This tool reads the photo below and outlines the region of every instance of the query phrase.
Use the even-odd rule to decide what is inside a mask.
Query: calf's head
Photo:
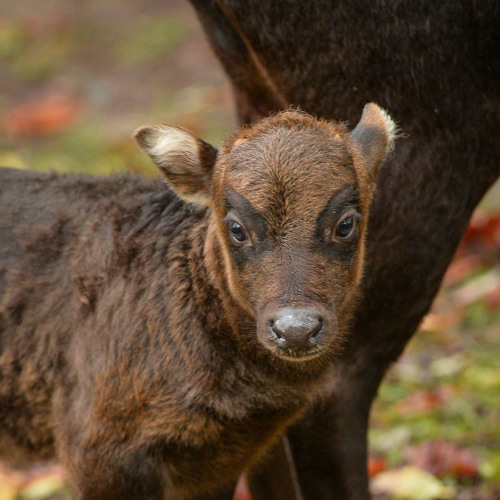
[[[338,347],[342,331],[352,309],[363,266],[363,241],[370,204],[378,170],[394,139],[394,123],[376,104],[367,104],[358,124],[350,134],[344,125],[319,120],[299,111],[284,111],[241,130],[226,141],[219,151],[185,130],[164,125],[140,128],[136,134],[137,142],[159,167],[174,190],[187,200],[210,207],[211,224],[224,258],[224,277],[233,299],[255,319],[257,339],[278,357],[293,361],[308,360]]]

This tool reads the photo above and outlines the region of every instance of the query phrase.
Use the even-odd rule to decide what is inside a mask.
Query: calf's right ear
[[[209,205],[212,174],[218,150],[212,146],[185,129],[166,125],[140,127],[134,134],[136,140],[140,147],[152,160],[159,168],[175,192],[187,201],[206,206]]]

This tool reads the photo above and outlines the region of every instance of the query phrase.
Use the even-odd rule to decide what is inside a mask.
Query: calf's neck
[[[86,178],[0,169],[0,452],[13,462],[58,457],[68,470],[75,499],[213,498],[257,460],[284,430],[328,384],[331,367],[340,354],[358,292],[362,270],[365,227],[378,170],[393,143],[394,123],[376,104],[368,104],[352,133],[344,125],[315,119],[305,113],[289,110],[263,120],[227,139],[220,151],[185,130],[164,125],[140,128],[135,136],[139,144],[158,166],[167,182],[128,177]]]

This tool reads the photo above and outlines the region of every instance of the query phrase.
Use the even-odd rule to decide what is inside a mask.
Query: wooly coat
[[[57,456],[68,470],[75,499],[213,498],[263,455],[266,449],[329,383],[330,368],[342,351],[343,338],[356,300],[362,269],[365,226],[379,166],[392,146],[395,125],[379,107],[368,104],[357,127],[350,134],[344,125],[319,120],[292,109],[261,121],[226,140],[220,152],[186,130],[163,125],[141,128],[136,135],[138,143],[160,169],[168,183],[128,177],[96,178],[51,175],[0,168],[0,451],[14,463]]]

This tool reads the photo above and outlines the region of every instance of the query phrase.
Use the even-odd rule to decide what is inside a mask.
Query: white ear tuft
[[[195,138],[187,132],[176,128],[162,125],[160,126],[151,127],[151,132],[147,132],[148,127],[144,127],[136,132],[136,138],[144,151],[158,162],[172,173],[176,173],[176,170],[182,170],[185,165],[179,164],[181,159],[191,165],[195,165],[199,162],[198,155],[198,144]],[[148,139],[146,144],[139,141],[141,136],[145,135]]]
[[[164,125],[142,127],[136,131],[135,137],[139,145],[160,169],[173,189],[181,196],[188,201],[203,205],[209,205],[211,175],[217,154],[217,150],[185,129]]]
[[[389,154],[393,151],[396,138],[398,137],[398,129],[396,124],[386,110],[377,106],[383,119],[385,123],[386,130],[388,135],[388,139],[387,154]]]
[[[374,174],[376,174],[382,162],[394,148],[394,142],[397,136],[397,126],[387,112],[374,103],[368,103],[364,108],[360,121],[351,133],[351,137],[357,145],[364,158],[369,170]]]

